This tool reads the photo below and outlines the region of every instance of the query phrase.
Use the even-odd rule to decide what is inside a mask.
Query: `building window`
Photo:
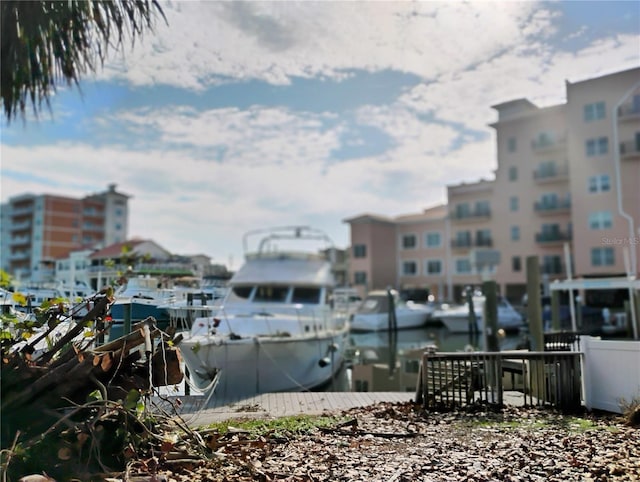
[[[522,268],[521,263],[521,257],[519,256],[513,256],[512,259],[512,271],[515,272],[520,272]]]
[[[611,212],[607,211],[601,211],[597,212],[590,213],[589,218],[589,225],[590,229],[595,230],[599,230],[608,229],[612,228],[612,217]]]
[[[590,122],[603,119],[606,117],[605,102],[604,101],[588,104],[584,106],[584,118],[585,122]]]
[[[588,190],[593,193],[597,192],[601,192],[610,191],[610,179],[609,175],[604,174],[602,175],[589,177],[588,182]]]
[[[115,225],[115,229],[116,231],[120,231],[122,228],[121,224],[117,223]]]
[[[467,248],[471,247],[471,231],[457,231],[456,234],[456,238],[454,242],[454,246],[460,248]]]
[[[416,240],[416,236],[413,234],[407,234],[409,235],[404,235],[403,234],[401,243],[403,249],[415,249],[417,244]]]
[[[417,263],[414,261],[403,261],[402,264],[402,274],[406,276],[413,276],[417,275]]]
[[[519,198],[515,196],[511,196],[513,197],[510,197],[510,210],[513,212],[515,212],[519,210]]]
[[[492,247],[492,242],[491,231],[488,229],[481,229],[476,231],[475,245],[479,247]]]
[[[355,272],[354,275],[354,284],[359,285],[366,285],[367,283],[367,272],[363,272],[359,271],[361,272]]]
[[[542,274],[562,274],[562,261],[560,256],[556,255],[547,255],[543,257],[543,262],[541,268]]]
[[[477,201],[475,204],[475,210],[474,212],[475,216],[489,216],[490,214],[490,206],[489,201]]]
[[[441,234],[438,232],[428,232],[425,237],[425,241],[426,247],[431,248],[436,248],[441,246]]]
[[[589,157],[597,156],[606,154],[608,151],[608,137],[600,137],[598,138],[588,139],[586,142],[586,155]]]
[[[456,273],[461,274],[467,274],[471,273],[471,264],[469,259],[467,258],[460,258],[456,260],[455,264],[456,268]]]
[[[439,260],[426,260],[425,267],[425,274],[428,275],[438,275],[442,273],[442,262]]]
[[[517,148],[517,142],[515,137],[509,137],[507,141],[507,148],[508,152],[516,152]]]
[[[358,244],[360,245],[354,245],[353,248],[353,254],[354,258],[365,258],[366,256],[366,245],[362,244]]]
[[[457,204],[455,207],[455,218],[458,219],[465,219],[469,217],[470,217],[471,213],[470,208],[468,203],[460,203],[462,204]]]
[[[596,267],[601,266],[610,266],[614,265],[614,249],[611,247],[600,247],[596,248],[591,248],[591,262],[592,266]]]
[[[510,232],[511,234],[511,241],[516,241],[520,240],[520,227],[518,226],[511,226]]]
[[[510,166],[508,171],[509,181],[516,181],[518,177],[518,171],[516,166]]]

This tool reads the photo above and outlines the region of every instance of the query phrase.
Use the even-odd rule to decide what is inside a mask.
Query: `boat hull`
[[[356,313],[351,320],[351,329],[354,331],[382,331],[390,329],[389,313],[372,313],[368,314]],[[418,328],[425,325],[430,313],[416,310],[404,310],[406,311],[396,312],[396,321],[398,329]]]
[[[348,328],[343,330],[316,334],[306,337],[253,337],[236,340],[207,335],[186,336],[179,346],[192,380],[199,389],[207,389],[216,370],[220,372],[218,382],[215,388],[215,395],[229,399],[240,399],[263,393],[290,391],[307,391],[330,382],[342,366],[348,341]]]

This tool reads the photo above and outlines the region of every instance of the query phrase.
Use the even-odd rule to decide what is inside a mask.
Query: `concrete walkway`
[[[178,398],[183,402],[178,411],[182,418],[191,426],[202,426],[216,422],[232,419],[247,418],[274,418],[299,415],[318,415],[330,412],[337,412],[351,408],[368,406],[381,402],[407,402],[415,398],[415,392],[289,392],[263,394],[240,400],[231,401],[213,398],[205,408],[206,399],[202,396],[169,397],[173,401]]]

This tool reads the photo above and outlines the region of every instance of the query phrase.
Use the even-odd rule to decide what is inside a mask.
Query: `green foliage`
[[[2,31],[1,36],[2,51],[1,64],[1,93],[6,119],[10,122],[19,112],[24,116],[26,105],[30,102],[36,114],[40,111],[43,101],[49,104],[49,98],[59,84],[78,84],[81,76],[89,72],[95,72],[104,62],[110,48],[120,49],[127,34],[131,37],[132,44],[146,30],[152,30],[154,14],[158,13],[164,18],[163,11],[156,0],[81,0],[15,1],[3,0],[1,4]]]
[[[6,288],[11,285],[12,279],[11,275],[4,270],[0,269],[0,288]]]

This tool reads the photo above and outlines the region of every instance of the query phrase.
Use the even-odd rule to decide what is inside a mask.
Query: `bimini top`
[[[317,257],[293,255],[289,256],[280,252],[276,257],[262,256],[253,258],[249,257],[246,262],[229,281],[229,285],[265,284],[302,285],[331,286],[335,284],[330,264],[327,260]]]

